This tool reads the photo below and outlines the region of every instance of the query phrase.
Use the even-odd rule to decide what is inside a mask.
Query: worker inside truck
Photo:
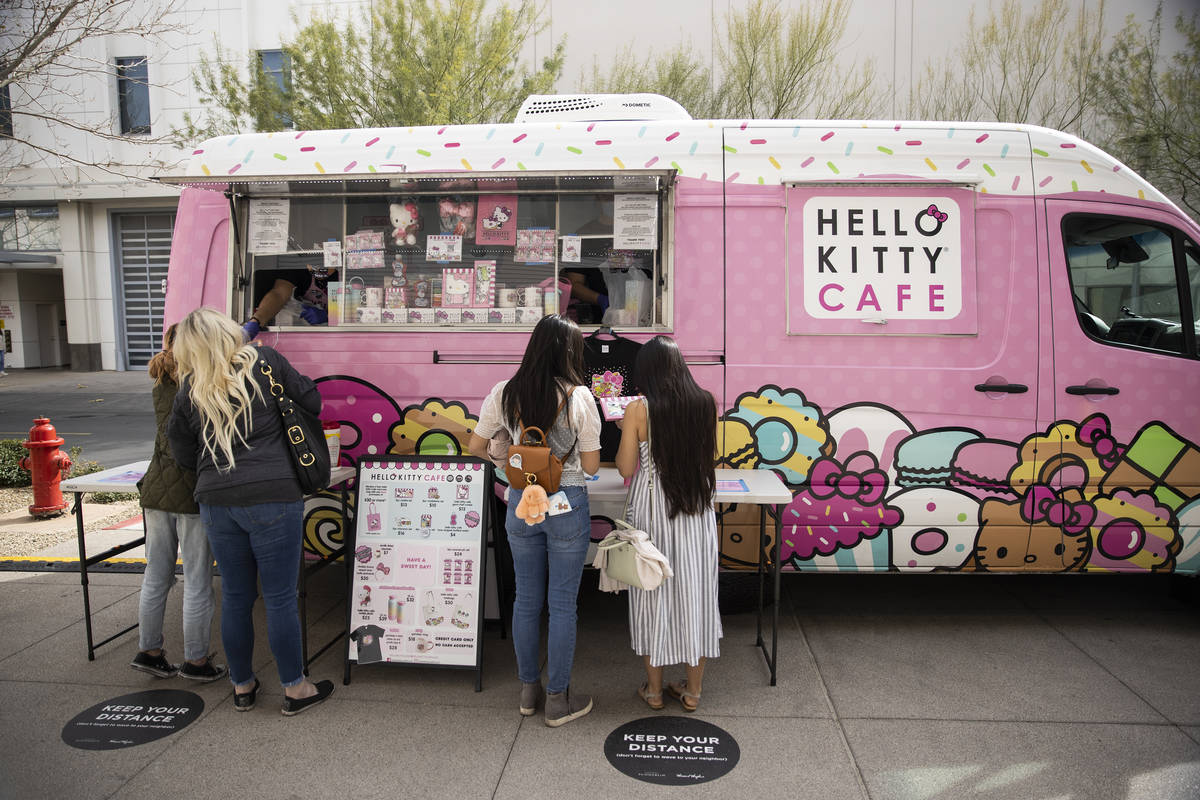
[[[312,263],[275,269],[264,270],[255,275],[255,307],[245,326],[251,337],[274,320],[279,324],[294,324],[325,325],[328,321],[328,282],[336,277],[339,270]]]

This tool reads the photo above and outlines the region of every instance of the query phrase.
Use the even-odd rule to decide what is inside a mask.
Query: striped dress
[[[650,455],[649,442],[639,442],[640,470],[633,480],[626,520],[637,528],[648,532],[654,544],[666,557],[674,572],[674,577],[666,580],[654,591],[629,588],[629,617],[632,649],[640,656],[649,656],[652,667],[684,663],[695,666],[701,657],[714,658],[719,656],[719,641],[723,632],[718,606],[718,538],[714,510],[710,507],[698,515],[679,515],[669,521],[666,500],[655,468],[653,482],[646,478]],[[651,521],[650,491],[653,491],[653,517]]]

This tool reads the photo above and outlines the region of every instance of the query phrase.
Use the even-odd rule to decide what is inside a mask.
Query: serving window
[[[461,176],[410,176],[372,179],[260,181],[236,185],[234,201],[242,234],[241,262],[244,312],[277,327],[350,328],[412,326],[453,326],[461,328],[530,327],[546,313],[563,313],[584,326],[606,325],[626,329],[661,329],[669,327],[671,172],[645,172],[596,175],[525,175],[466,179]]]

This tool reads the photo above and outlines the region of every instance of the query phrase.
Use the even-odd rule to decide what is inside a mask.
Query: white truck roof
[[[304,178],[370,177],[398,173],[422,173],[509,177],[526,173],[588,173],[633,170],[674,170],[677,176],[743,184],[893,180],[970,184],[980,191],[1004,196],[1096,192],[1170,203],[1162,194],[1126,166],[1089,143],[1068,134],[1036,126],[975,122],[769,120],[671,120],[531,122],[478,125],[377,128],[244,134],[209,139],[194,150],[184,177],[168,178],[171,183],[286,181]]]

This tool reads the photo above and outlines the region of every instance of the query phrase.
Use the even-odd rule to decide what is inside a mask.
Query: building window
[[[118,81],[118,94],[121,134],[151,134],[147,60],[143,57],[116,58],[116,70]]]
[[[257,52],[262,71],[268,79],[273,82],[281,96],[286,96],[290,86],[290,58],[283,50],[261,50]],[[292,128],[292,122],[290,115],[285,112],[279,112],[275,116],[283,128]]]
[[[57,206],[42,206],[40,207],[12,207],[0,208],[0,249],[15,251],[57,251],[61,249],[59,214]]]
[[[4,85],[0,90],[0,137],[6,137],[11,138],[14,134],[11,105],[10,85]]]

